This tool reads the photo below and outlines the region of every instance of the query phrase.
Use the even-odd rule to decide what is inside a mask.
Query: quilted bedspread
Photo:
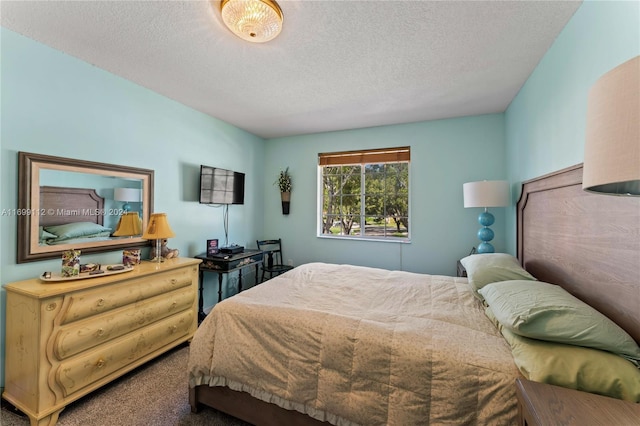
[[[190,385],[227,386],[232,389],[248,392],[256,398],[305,413],[316,419],[339,425],[393,425],[456,424],[507,425],[516,423],[516,401],[514,380],[518,375],[508,344],[485,315],[482,305],[472,294],[465,278],[438,276],[345,265],[312,263],[304,265],[217,304],[198,329],[190,347],[189,372]]]

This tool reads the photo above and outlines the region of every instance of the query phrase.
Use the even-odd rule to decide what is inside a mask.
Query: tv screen
[[[244,190],[245,174],[224,169],[201,165],[200,182],[200,193],[199,202],[202,204],[244,204]]]

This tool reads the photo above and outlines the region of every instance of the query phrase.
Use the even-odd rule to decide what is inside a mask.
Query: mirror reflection
[[[51,227],[65,223],[87,221],[93,222],[96,215],[102,215],[95,221],[112,232],[108,235],[91,235],[96,238],[113,238],[122,214],[130,212],[137,213],[138,217],[142,217],[143,207],[142,197],[143,183],[142,179],[128,179],[117,177],[49,169],[40,169],[40,209],[44,211],[43,215],[38,215],[39,226],[49,233],[48,238],[42,238],[38,244],[52,245],[60,243],[59,239],[51,238]],[[90,201],[97,197],[102,199],[102,208],[94,207]],[[127,236],[142,235],[141,231]]]
[[[19,172],[20,176],[19,199],[20,209],[31,214],[18,216],[18,263],[60,256],[63,250],[78,249],[86,253],[136,247],[149,244],[140,237],[152,210],[152,196],[153,171],[149,170],[26,153],[19,153]]]

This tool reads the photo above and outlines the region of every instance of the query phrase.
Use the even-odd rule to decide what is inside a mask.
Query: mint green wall
[[[151,169],[155,170],[155,212],[166,212],[176,237],[169,240],[169,247],[179,249],[182,256],[194,256],[204,251],[206,238],[224,238],[222,210],[197,204],[200,164],[230,168],[247,174],[245,206],[230,206],[230,240],[239,243],[254,241],[262,232],[262,179],[264,175],[264,140],[219,120],[212,118],[100,69],[2,28],[1,33],[1,85],[0,193],[1,209],[17,208],[17,151],[23,151]],[[0,283],[5,283],[36,277],[46,270],[59,270],[60,261],[55,260],[16,265],[16,216],[0,216]],[[6,293],[3,289],[0,293],[0,384],[4,384],[4,313]],[[108,253],[82,256],[83,262],[115,263],[121,260],[121,250]],[[212,283],[206,286],[205,306],[211,306],[217,298],[217,290]]]
[[[266,149],[265,208],[264,237],[282,237],[285,259],[292,259],[295,265],[313,261],[346,263],[435,274],[455,275],[455,261],[469,252],[478,242],[475,235],[480,226],[476,221],[481,209],[463,209],[462,184],[468,181],[506,179],[504,127],[503,114],[488,115],[309,135],[269,140]],[[317,157],[319,152],[326,152],[411,145],[410,191],[411,227],[411,244],[381,242],[336,240],[317,237]],[[274,183],[280,171],[288,166],[293,180],[290,215],[282,215],[278,190]],[[496,223],[492,228],[496,234],[494,242],[497,251],[504,251],[505,232],[504,209],[495,209]]]
[[[587,0],[577,11],[558,37],[505,113],[508,174],[515,195],[519,196],[520,186],[523,181],[583,162],[583,155],[588,91],[595,81],[604,73],[640,53],[640,1],[595,1]],[[511,208],[508,217],[508,251],[515,253],[515,208]]]

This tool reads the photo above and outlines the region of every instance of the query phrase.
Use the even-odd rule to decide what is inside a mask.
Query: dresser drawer
[[[132,333],[62,362],[54,371],[55,380],[60,387],[65,398],[102,379],[153,352],[189,334],[195,319],[195,312],[190,310],[165,319]]]
[[[148,325],[161,319],[189,309],[194,306],[196,294],[191,288],[187,287],[179,290],[139,302],[80,321],[65,325],[54,335],[53,350],[56,359],[62,360]]]
[[[118,284],[106,287],[100,287],[95,289],[73,293],[65,299],[65,307],[61,312],[60,321],[61,325],[76,321],[104,312],[146,299],[180,288],[192,285],[192,275],[189,269],[173,270],[157,274],[151,282],[147,277],[125,280]]]

